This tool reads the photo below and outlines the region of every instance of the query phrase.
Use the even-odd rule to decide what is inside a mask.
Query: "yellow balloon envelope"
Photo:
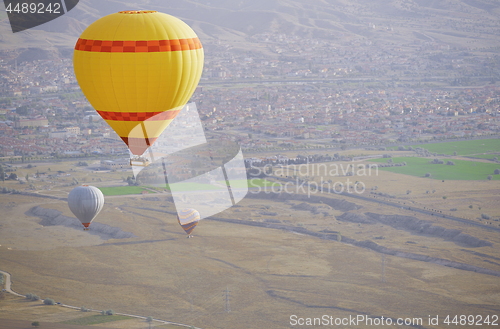
[[[104,17],[91,24],[81,35],[75,47],[73,61],[76,78],[83,92],[96,111],[108,123],[127,145],[134,155],[141,155],[158,137],[176,116],[191,97],[202,75],[204,54],[201,43],[192,29],[182,21],[172,16],[154,11],[122,11]]]

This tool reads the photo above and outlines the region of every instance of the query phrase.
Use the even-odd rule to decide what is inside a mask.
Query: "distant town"
[[[261,151],[276,149],[377,147],[393,144],[496,135],[500,133],[500,87],[494,79],[499,74],[490,69],[497,60],[467,49],[456,49],[431,41],[414,42],[408,45],[375,46],[368,40],[351,39],[339,33],[335,44],[323,39],[303,39],[297,36],[261,34],[252,36],[252,40],[262,51],[243,51],[218,41],[204,44],[206,57],[202,79],[191,100],[196,103],[208,138],[229,139],[238,142],[244,150]],[[127,147],[90,105],[81,91],[74,75],[71,58],[49,60],[0,60],[0,157],[52,158],[56,157],[84,157],[91,154],[110,155],[127,155]],[[395,33],[392,27],[382,27],[382,33]]]

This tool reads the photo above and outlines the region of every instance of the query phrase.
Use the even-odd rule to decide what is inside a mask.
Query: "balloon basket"
[[[136,166],[145,167],[149,166],[150,163],[148,159],[141,157],[137,157],[130,159],[130,165],[132,166]]]

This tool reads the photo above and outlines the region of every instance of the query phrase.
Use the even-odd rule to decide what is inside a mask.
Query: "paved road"
[[[1,273],[5,275],[5,289],[7,292],[20,297],[25,297],[25,295],[20,294],[12,290],[11,285],[12,282],[10,273],[0,270],[0,274]],[[168,324],[173,325],[190,328],[201,329],[201,328],[179,323],[172,322],[159,319],[153,319],[153,321],[158,322],[164,324]],[[146,316],[142,316],[130,314],[122,313],[115,313],[115,315],[120,315],[132,317],[145,320],[148,318]],[[82,308],[64,304],[58,304],[58,306],[74,309],[79,310]],[[92,310],[92,312],[101,312],[96,310]],[[39,300],[43,303],[44,300]]]

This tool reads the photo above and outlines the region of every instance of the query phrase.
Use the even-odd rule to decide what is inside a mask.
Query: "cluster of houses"
[[[455,91],[445,90],[415,90],[397,91],[360,89],[355,91],[350,90],[310,91],[307,86],[295,86],[268,87],[264,92],[250,88],[235,89],[200,93],[195,96],[207,130],[245,132],[249,134],[240,134],[240,143],[246,148],[296,147],[311,140],[318,140],[355,145],[375,145],[400,140],[423,140],[431,138],[452,138],[498,134],[500,130],[499,122],[500,114],[500,87],[494,86]]]
[[[298,148],[311,143],[334,146],[375,145],[396,141],[423,140],[430,138],[448,138],[499,134],[500,100],[500,87],[494,83],[473,87],[449,89],[428,86],[430,72],[446,80],[450,69],[455,72],[484,74],[488,58],[452,50],[434,41],[412,43],[403,48],[399,45],[376,45],[347,33],[338,33],[329,40],[305,38],[283,34],[264,33],[252,36],[254,42],[275,56],[266,56],[258,49],[254,52],[243,52],[217,40],[206,44],[210,51],[207,55],[201,82],[191,100],[196,102],[206,133],[217,133],[218,138],[230,138],[237,141],[245,149]],[[0,156],[107,153],[115,154],[126,153],[126,146],[93,109],[79,90],[70,59],[52,59],[19,62],[0,60]],[[407,77],[423,82],[406,86],[399,79]],[[221,81],[229,86],[206,88],[214,81]],[[382,33],[394,33],[393,27],[376,27]],[[459,77],[451,82],[459,86],[463,83]],[[252,78],[252,87],[240,83]],[[350,81],[358,78],[366,78],[367,83]]]

